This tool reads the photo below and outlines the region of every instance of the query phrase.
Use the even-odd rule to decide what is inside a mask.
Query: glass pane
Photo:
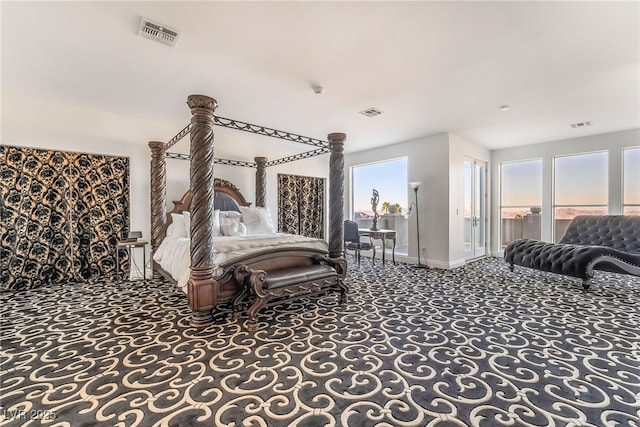
[[[501,164],[501,206],[540,206],[542,199],[542,159],[535,160],[506,163]]]
[[[476,221],[475,234],[476,249],[481,249],[485,247],[484,234],[485,236],[484,218],[483,213],[485,210],[484,204],[485,200],[483,196],[485,192],[485,188],[484,180],[485,174],[483,166],[478,164],[475,169],[476,173],[475,190],[476,190],[475,201],[475,209],[474,216]]]
[[[556,157],[554,166],[555,180],[555,205],[606,205],[608,196],[608,183],[607,152],[599,152],[577,155]]]
[[[624,193],[623,198],[623,204],[640,204],[640,147],[638,148],[625,149],[623,152],[623,171],[624,175],[623,182],[623,189]]]
[[[570,222],[576,215],[606,215],[608,210],[606,206],[601,207],[597,206],[578,206],[576,207],[559,207],[554,209],[554,242],[558,242],[565,233]]]
[[[355,218],[364,217],[371,217],[373,213],[371,204],[372,190],[377,189],[380,199],[377,208],[378,213],[382,214],[382,205],[385,201],[391,204],[399,203],[403,214],[408,210],[407,158],[393,160],[353,167],[353,192],[354,210]]]
[[[501,244],[502,248],[506,247],[509,242],[523,238],[541,240],[541,212],[535,209],[536,213],[532,213],[529,208],[501,208]]]
[[[379,199],[376,210],[379,215],[377,225],[378,229],[388,229],[397,230],[396,253],[406,254],[408,246],[408,215],[409,208],[407,176],[407,158],[392,160],[352,167],[352,179],[353,210],[352,217],[358,224],[360,228],[371,228],[373,218],[372,199],[373,188],[378,191]],[[412,190],[411,201],[416,197]],[[392,245],[388,244],[388,253]]]
[[[501,164],[501,192],[502,196],[501,219],[501,245],[503,249],[511,241],[522,238],[541,239],[541,211],[540,207],[542,203],[542,159],[507,163]]]
[[[472,231],[472,168],[472,163],[465,161],[464,164],[464,251],[466,252],[471,250]]]
[[[623,214],[626,215],[640,215],[640,206],[625,206],[623,210]]]

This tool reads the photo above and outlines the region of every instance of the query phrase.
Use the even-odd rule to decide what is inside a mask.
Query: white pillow
[[[187,237],[185,225],[185,220],[183,214],[171,213],[172,222],[167,228],[166,236],[175,237]]]
[[[213,236],[217,236],[221,235],[220,222],[219,216],[220,212],[219,210],[214,210],[212,217],[213,221]],[[186,237],[191,237],[191,232],[190,227],[191,223],[190,212],[184,210],[183,214],[185,226],[186,233]]]
[[[215,211],[214,209],[212,220],[213,218],[213,236],[218,236],[222,235],[221,229],[220,218],[220,210],[216,209]]]
[[[188,211],[183,211],[184,222],[185,228],[186,237],[191,237],[191,231],[190,227],[191,223],[190,212]]]
[[[222,232],[222,235],[227,236],[242,236],[246,235],[246,226],[240,222],[239,218],[220,218],[220,228]]]
[[[241,213],[236,211],[220,211],[220,215],[219,213],[220,218],[239,218],[241,217]]]
[[[275,231],[269,209],[261,207],[240,207],[244,224],[246,225],[247,235],[268,234],[275,234]]]

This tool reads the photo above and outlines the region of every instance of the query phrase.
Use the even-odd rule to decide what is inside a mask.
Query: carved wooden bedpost
[[[190,208],[191,216],[191,244],[190,248],[191,262],[191,271],[188,283],[188,301],[193,313],[190,325],[198,327],[206,325],[212,321],[212,311],[217,302],[217,283],[214,278],[213,254],[214,250],[213,222],[214,202],[214,149],[213,118],[217,103],[215,99],[201,95],[190,95],[187,102],[192,114],[190,136],[190,176],[191,204]]]
[[[254,159],[257,165],[256,176],[256,188],[255,203],[257,207],[265,207],[266,199],[266,169],[267,157],[255,157]]]
[[[150,238],[152,259],[164,236],[166,224],[166,163],[165,159],[166,143],[158,141],[150,141],[148,144],[151,150],[150,175],[150,195],[151,217],[151,234]],[[155,265],[152,260],[153,278],[161,278],[160,273],[155,269]]]
[[[332,133],[328,135],[331,152],[330,156],[329,177],[329,256],[333,258],[343,257],[344,253],[343,244],[344,226],[343,222],[344,200],[344,142],[346,138],[346,134],[342,133]]]

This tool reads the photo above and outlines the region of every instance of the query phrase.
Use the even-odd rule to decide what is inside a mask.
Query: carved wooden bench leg
[[[346,303],[347,301],[348,288],[344,282],[340,277],[338,280],[338,284],[340,288],[340,303]]]
[[[266,305],[268,301],[268,298],[258,298],[254,303],[248,310],[248,314],[247,329],[252,332],[257,330],[257,320],[258,314]]]
[[[234,278],[240,289],[240,292],[235,297],[233,301],[233,305],[232,320],[238,320],[240,316],[240,312],[246,309],[250,292],[250,287],[248,280],[251,274],[251,270],[245,265],[240,265],[234,272]]]
[[[247,330],[254,332],[257,328],[257,319],[259,311],[266,306],[269,300],[269,295],[268,291],[265,291],[263,286],[267,276],[266,272],[262,270],[251,272],[248,278],[250,288],[252,293],[256,298],[255,302],[248,308],[248,315]]]

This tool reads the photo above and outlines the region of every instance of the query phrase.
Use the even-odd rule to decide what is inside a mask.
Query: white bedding
[[[297,247],[328,250],[328,245],[325,240],[296,235],[278,233],[274,234],[243,236],[215,236],[214,241],[214,248],[213,261],[215,266],[219,266],[229,260],[262,249],[282,247]],[[178,282],[178,286],[186,293],[187,289],[187,283],[190,273],[190,239],[186,237],[176,237],[168,236],[163,241],[152,258]],[[222,269],[218,268],[215,272],[216,276],[222,274]]]

